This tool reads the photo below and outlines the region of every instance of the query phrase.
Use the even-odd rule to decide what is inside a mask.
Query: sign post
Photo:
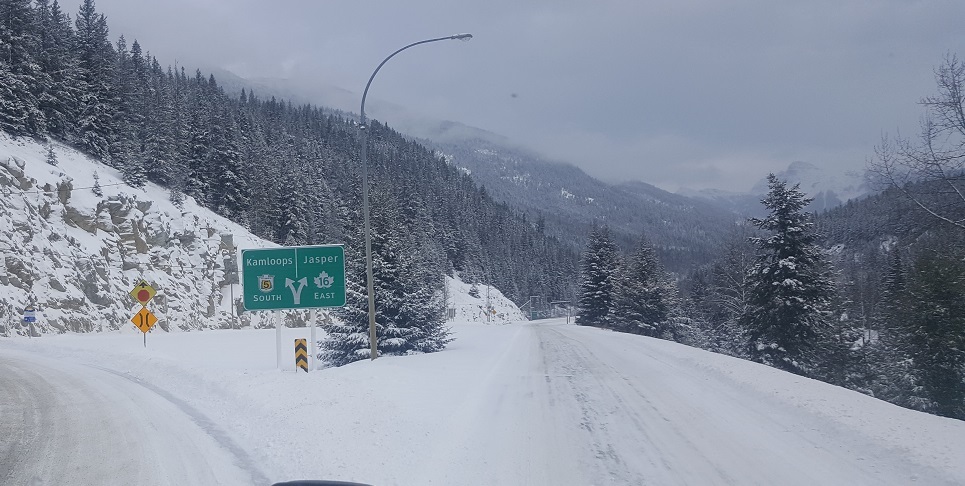
[[[344,306],[346,301],[344,249],[341,245],[308,246],[242,250],[242,273],[243,303],[246,311],[271,310],[276,311],[276,347],[278,368],[282,368],[281,317],[280,309],[312,309]]]
[[[149,284],[145,280],[141,279],[129,293],[132,297],[140,303],[142,307],[130,320],[143,334],[143,342],[145,348],[146,346],[146,335],[157,322],[157,317],[146,308],[147,303],[156,295],[156,290]]]
[[[306,340],[304,339],[295,339],[295,357],[296,371],[299,369],[303,370],[307,373],[309,371],[308,360],[308,354]]]
[[[276,362],[277,369],[282,369],[282,344],[281,346],[282,338],[282,314],[280,310],[274,310],[275,319],[276,341]]]
[[[36,310],[32,304],[25,307],[24,312],[24,322],[28,324],[28,337],[32,338],[34,333],[34,329],[33,324],[36,320]]]
[[[317,309],[310,310],[310,353],[311,351],[310,360],[310,367],[312,370],[316,369],[317,353],[316,331],[317,315]]]

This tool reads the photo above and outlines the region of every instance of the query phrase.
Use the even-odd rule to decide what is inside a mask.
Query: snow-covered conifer
[[[662,338],[669,325],[668,321],[669,311],[668,299],[672,294],[667,276],[657,260],[655,253],[646,240],[641,240],[635,252],[626,258],[623,266],[613,280],[613,296],[609,319],[611,326],[619,330]]]
[[[57,156],[52,144],[48,144],[47,149],[46,162],[50,165],[54,166],[58,165],[59,161],[58,162]]]
[[[610,239],[609,229],[604,226],[594,229],[590,236],[586,251],[583,256],[581,275],[580,295],[576,322],[582,325],[601,326],[607,326],[613,295],[613,283],[617,269],[617,260],[616,247]]]
[[[102,188],[100,184],[98,172],[94,171],[93,174],[93,178],[94,180],[92,188],[92,193],[98,197],[103,197],[103,192]]]
[[[750,220],[759,228],[770,235],[752,238],[759,252],[755,264],[748,273],[749,301],[740,323],[749,331],[749,353],[754,360],[798,374],[810,374],[820,359],[820,343],[828,327],[830,301],[834,291],[828,264],[822,249],[815,243],[817,239],[809,215],[803,211],[810,201],[796,186],[788,188],[786,183],[770,173],[768,177],[769,192],[762,202],[771,213],[767,218]]]

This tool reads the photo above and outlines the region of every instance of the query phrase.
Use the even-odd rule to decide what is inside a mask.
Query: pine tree
[[[108,38],[108,28],[105,16],[96,12],[93,0],[84,0],[76,17],[75,47],[79,61],[78,70],[78,79],[81,95],[78,101],[77,119],[78,140],[82,147],[94,156],[108,158],[116,137],[117,123],[116,114],[117,108],[114,90],[115,52]]]
[[[195,198],[200,205],[209,206],[208,201],[212,184],[212,172],[209,159],[212,148],[212,128],[211,124],[214,118],[211,112],[213,100],[206,81],[198,69],[190,86],[191,108],[187,125],[188,141],[186,156],[187,173],[185,193]]]
[[[92,188],[92,192],[95,196],[99,197],[103,197],[103,192],[102,188],[100,184],[98,172],[97,174],[96,170],[93,174],[93,180],[94,180]]]
[[[48,144],[47,149],[46,162],[50,165],[54,166],[58,165],[59,161],[58,160],[52,144]]]
[[[612,304],[608,320],[615,329],[655,337],[664,337],[669,328],[668,318],[670,311],[668,301],[671,291],[667,276],[660,265],[652,248],[645,239],[641,239],[635,252],[625,260],[623,267],[614,279]]]
[[[578,315],[576,320],[577,324],[595,326],[605,326],[609,324],[608,319],[613,297],[613,285],[617,268],[617,260],[616,247],[611,241],[608,227],[595,228],[590,235],[588,245],[583,257]]]
[[[219,214],[240,222],[250,203],[249,192],[249,187],[243,172],[241,158],[237,143],[236,126],[232,115],[225,109],[221,113],[222,122],[212,130],[211,151],[209,158],[212,174],[213,187],[211,197],[212,209]],[[302,198],[311,198],[311,191],[306,191]],[[308,211],[309,208],[299,208],[298,211]],[[292,241],[297,241],[293,234]]]
[[[36,20],[39,30],[37,49],[37,62],[44,76],[44,83],[38,83],[37,99],[39,108],[43,113],[49,133],[67,140],[74,129],[72,124],[77,116],[75,112],[79,95],[77,85],[77,61],[71,51],[74,40],[74,33],[67,15],[63,13],[57,0],[50,4],[49,0],[37,0]]]
[[[182,173],[183,169],[177,156],[176,113],[173,73],[169,69],[167,75],[163,72],[156,59],[152,61],[152,73],[150,77],[150,93],[149,110],[152,114],[145,122],[145,163],[148,179],[168,187],[172,187],[177,174]]]
[[[0,5],[0,72],[0,129],[14,135],[40,135],[46,130],[44,114],[40,109],[37,94],[50,84],[36,60],[38,28],[30,0],[1,0]]]
[[[114,86],[118,109],[116,113],[116,138],[110,149],[114,164],[122,173],[124,181],[133,187],[143,187],[147,180],[147,169],[145,165],[144,142],[144,119],[145,105],[142,94],[144,86],[144,67],[139,44],[135,41],[130,52],[127,48],[125,38],[122,34],[117,42]]]
[[[373,282],[375,291],[377,348],[379,355],[399,355],[440,351],[450,341],[449,330],[445,327],[441,282],[434,268],[421,258],[414,247],[407,248],[403,234],[404,229],[395,225],[399,218],[397,207],[384,193],[373,194],[372,233]],[[354,264],[346,268],[347,305],[338,311],[339,322],[328,323],[325,328],[328,337],[322,342],[322,358],[333,365],[338,366],[369,357],[369,328],[365,262],[361,235],[357,231],[352,239],[356,248],[352,251]]]
[[[881,284],[882,289],[877,313],[874,317],[878,331],[878,339],[873,341],[870,359],[870,365],[876,372],[868,386],[874,396],[901,406],[918,410],[928,409],[927,401],[920,386],[915,384],[909,347],[911,337],[909,333],[907,279],[900,249],[895,248],[891,252],[890,264]]]
[[[172,185],[169,192],[169,201],[173,203],[178,209],[183,209],[183,207],[186,196],[183,191],[176,186]]]
[[[909,304],[908,326],[909,350],[916,381],[931,404],[926,410],[944,416],[965,420],[965,298],[965,261],[959,256],[951,257],[927,250],[916,260],[913,273],[908,284]]]
[[[817,245],[809,215],[803,212],[810,200],[796,186],[789,189],[785,183],[772,174],[768,176],[769,192],[762,202],[771,213],[767,218],[750,220],[760,229],[769,232],[769,236],[752,238],[759,251],[756,262],[748,274],[750,289],[748,307],[740,322],[748,331],[750,356],[756,361],[799,374],[807,375],[813,371],[820,361],[821,343],[827,333],[830,301],[833,294],[833,284],[823,252]]]

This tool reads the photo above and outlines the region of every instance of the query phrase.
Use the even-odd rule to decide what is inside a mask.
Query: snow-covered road
[[[609,483],[630,484],[774,484],[790,485],[841,484],[958,484],[953,479],[927,465],[917,464],[900,451],[889,449],[862,432],[778,396],[738,384],[723,373],[653,339],[615,339],[613,334],[575,326],[537,325],[533,328],[540,344],[542,360],[536,370],[545,371],[545,383],[538,389],[544,400],[565,403],[557,410],[580,411],[579,424],[585,438],[580,460],[594,476],[587,479],[587,484]],[[785,374],[785,379],[809,381]]]
[[[601,331],[596,329],[540,322],[519,326],[508,347],[488,365],[488,372],[473,393],[465,397],[446,427],[453,432],[435,451],[441,464],[457,465],[460,476],[448,479],[483,478],[482,484],[518,484],[657,484],[812,485],[961,484],[958,480],[926,464],[916,463],[908,454],[800,405],[731,380],[723,373],[681,354],[681,346]],[[812,382],[785,373],[784,379]]]
[[[443,352],[417,356],[387,357],[305,374],[276,369],[273,329],[151,334],[145,349],[137,332],[0,340],[0,475],[15,464],[15,476],[0,479],[0,484],[68,479],[71,484],[266,484],[290,479],[331,479],[380,485],[848,485],[965,484],[965,422],[914,412],[850,391],[753,363],[660,340],[565,324],[561,319],[504,325],[452,324],[456,340]],[[307,337],[308,329],[284,329],[284,341]]]
[[[120,374],[84,366],[65,366],[22,353],[5,353],[0,359],[0,484],[19,485],[73,484],[78,485],[138,484],[165,485],[224,484],[266,484],[267,480],[242,457],[232,454],[239,450],[224,439],[219,444],[216,427],[205,431],[201,426],[207,425],[203,416],[173,399]]]

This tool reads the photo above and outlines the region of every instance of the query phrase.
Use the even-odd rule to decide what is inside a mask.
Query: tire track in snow
[[[272,483],[256,465],[247,452],[241,447],[222,429],[205,415],[187,403],[164,390],[154,385],[129,374],[110,369],[88,364],[86,366],[118,376],[138,385],[152,392],[177,407],[197,425],[203,431],[234,457],[234,461],[237,466],[250,474],[253,484],[259,485]]]
[[[892,484],[956,484],[941,472],[909,460],[904,451],[890,449],[867,438],[858,430],[846,429],[828,417],[817,415],[791,398],[777,397],[731,381],[727,376],[701,366],[692,360],[672,353],[677,349],[690,356],[695,350],[662,341],[585,327],[542,324],[541,337],[563,351],[560,359],[577,365],[561,363],[560,367],[574,370],[579,378],[573,382],[574,393],[587,397],[588,418],[602,421],[602,425],[594,427],[594,443],[607,442],[617,450],[620,463],[607,456],[602,457],[607,471],[617,471],[625,464],[644,481],[635,484],[767,484],[800,485],[823,484],[875,485]],[[803,379],[788,374],[787,380]]]
[[[0,430],[16,432],[0,437],[0,455],[4,462],[2,484],[151,484],[160,485],[225,484],[270,484],[250,462],[246,463],[205,430],[197,421],[201,414],[186,415],[182,407],[148,387],[131,385],[129,378],[120,381],[117,372],[84,366],[67,366],[54,361],[43,361],[34,355],[4,352],[0,359],[0,390],[16,390],[14,394],[0,396]]]

